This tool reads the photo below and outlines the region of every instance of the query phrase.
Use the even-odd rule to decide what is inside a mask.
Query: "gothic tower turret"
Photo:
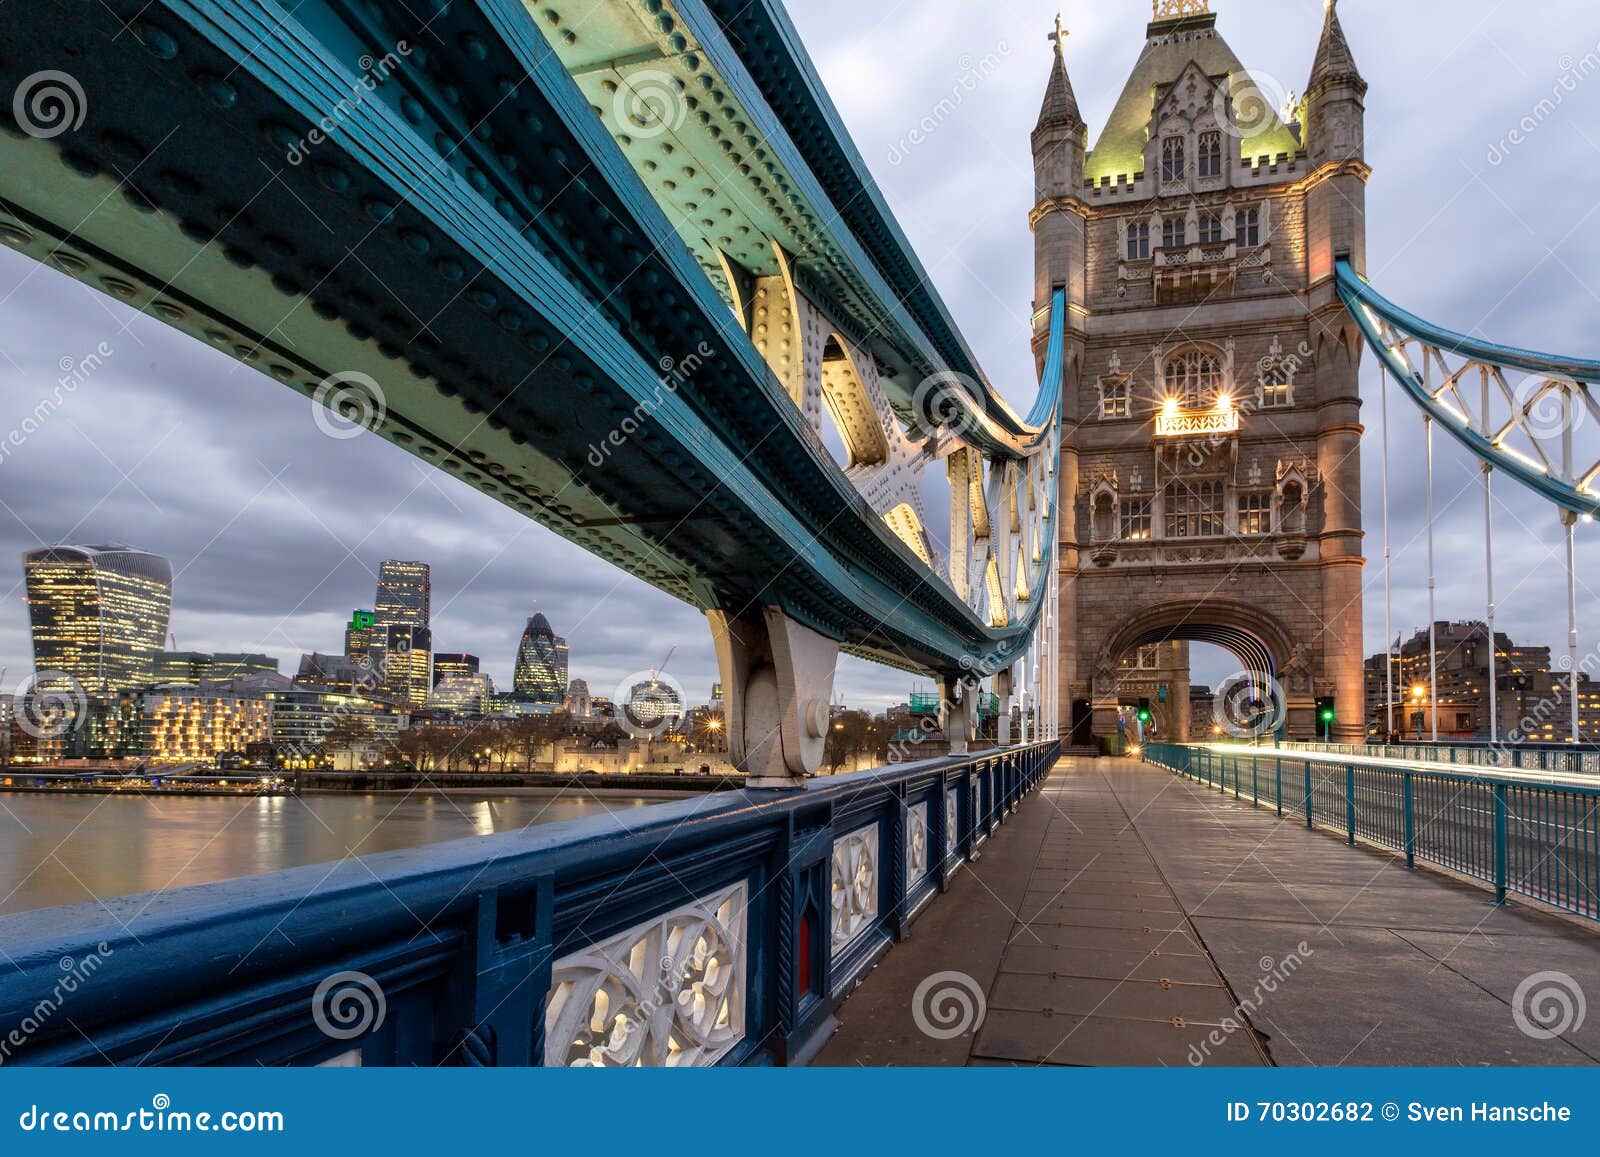
[[[1060,502],[1058,525],[1058,621],[1054,635],[1057,651],[1045,659],[1055,667],[1051,682],[1059,689],[1069,686],[1078,665],[1077,578],[1080,567],[1078,518],[1074,499],[1079,483],[1077,429],[1081,418],[1077,385],[1083,360],[1087,314],[1086,259],[1088,209],[1080,197],[1084,179],[1087,127],[1080,114],[1063,55],[1067,33],[1058,14],[1053,35],[1054,59],[1038,121],[1031,135],[1036,203],[1029,220],[1035,236],[1035,274],[1033,345],[1037,365],[1042,369],[1048,342],[1051,303],[1056,289],[1064,290],[1066,303],[1064,385],[1062,396],[1063,433],[1058,473]]]
[[[1362,343],[1357,328],[1334,292],[1334,263],[1347,258],[1358,271],[1365,271],[1365,187],[1370,171],[1364,160],[1364,97],[1368,86],[1360,75],[1337,14],[1337,0],[1328,0],[1324,24],[1307,87],[1305,120],[1306,146],[1311,167],[1306,203],[1306,253],[1309,293],[1308,342],[1315,360],[1319,393],[1317,458],[1323,496],[1324,516],[1320,539],[1325,624],[1339,623],[1347,607],[1360,604],[1362,567],[1359,368]],[[1331,633],[1324,643],[1320,690],[1335,695],[1345,739],[1358,739],[1364,729],[1363,657],[1356,638]]]

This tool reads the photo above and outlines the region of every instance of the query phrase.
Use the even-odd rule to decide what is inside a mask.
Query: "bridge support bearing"
[[[1012,742],[1011,718],[1014,690],[1014,670],[1006,669],[995,674],[995,689],[999,702],[999,714],[997,724],[997,741],[1000,746],[1010,746]]]
[[[976,686],[959,677],[940,679],[941,710],[941,724],[948,741],[950,755],[962,755],[967,754],[970,741],[973,737],[978,697]]]
[[[747,775],[750,788],[796,789],[821,768],[830,721],[829,712],[839,644],[792,620],[776,607],[765,607],[758,616],[731,619],[722,611],[708,611],[723,689],[730,761]]]

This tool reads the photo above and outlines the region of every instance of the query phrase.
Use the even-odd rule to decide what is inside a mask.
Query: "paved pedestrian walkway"
[[[1129,760],[1066,759],[968,867],[840,1009],[841,1028],[814,1063],[838,1065],[1056,1064],[1061,1065],[1569,1065],[1600,1061],[1600,1013],[1580,1016],[1590,995],[1600,1001],[1600,931],[1519,904],[1497,907],[1489,892],[1340,840],[1170,773]],[[944,1038],[946,1020],[928,1005],[961,978],[984,993],[986,1008],[977,1028]],[[1561,1036],[1540,1034],[1541,1017],[1569,1022]]]

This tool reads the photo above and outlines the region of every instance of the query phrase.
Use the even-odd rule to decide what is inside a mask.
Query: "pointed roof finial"
[[[1325,21],[1314,61],[1309,89],[1315,89],[1331,81],[1340,79],[1353,80],[1364,86],[1337,14],[1337,0],[1325,0]]]
[[[1065,64],[1064,55],[1064,43],[1070,34],[1065,28],[1062,16],[1058,13],[1055,19],[1054,31],[1046,36],[1054,44],[1055,52],[1051,75],[1035,132],[1053,124],[1083,125]]]
[[[1055,17],[1053,33],[1047,34],[1047,39],[1054,42],[1057,54],[1063,53],[1065,40],[1071,35],[1065,28],[1062,15],[1059,11]]]

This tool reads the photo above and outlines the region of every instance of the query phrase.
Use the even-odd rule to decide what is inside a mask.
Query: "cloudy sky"
[[[0,463],[0,663],[8,691],[32,668],[19,554],[43,543],[119,539],[171,557],[176,573],[173,631],[182,649],[268,651],[291,670],[303,650],[339,650],[349,610],[370,604],[379,560],[412,557],[433,563],[435,647],[476,652],[499,682],[507,685],[521,624],[537,608],[571,641],[573,670],[601,694],[674,651],[669,669],[699,701],[716,675],[702,617],[373,436],[338,441],[321,434],[306,400],[205,346],[7,250],[0,251],[0,395],[14,425],[57,380],[60,362],[109,344],[107,364],[39,431]],[[1600,11],[1586,0],[1404,4],[1343,0],[1340,16],[1368,82],[1369,273],[1385,295],[1444,325],[1512,344],[1600,357],[1600,218]],[[845,120],[910,238],[992,380],[1024,408],[1034,388],[1027,344],[1031,272],[1029,137],[1048,72],[1053,4],[1020,0],[804,0],[790,9]],[[1496,513],[1501,626],[1520,641],[1565,642],[1561,535],[1552,510],[1502,485]],[[1482,617],[1481,499],[1476,465],[1442,440],[1437,472],[1440,617]],[[1216,0],[1221,29],[1246,67],[1288,89],[1303,90],[1322,17],[1322,0]],[[1097,133],[1139,51],[1147,13],[1141,0],[1070,7],[1067,58],[1091,134]],[[1417,413],[1393,399],[1395,624],[1406,631],[1425,624],[1421,433]],[[1369,365],[1367,651],[1381,648],[1383,615],[1376,371]],[[902,674],[846,660],[839,685],[849,702],[877,707],[904,698],[912,683]],[[1579,527],[1585,648],[1600,640],[1600,527]],[[948,97],[956,106],[920,144],[909,133]],[[1229,660],[1197,654],[1197,676],[1216,677],[1233,668]],[[1534,129],[1508,149],[1508,133],[1527,117]]]

